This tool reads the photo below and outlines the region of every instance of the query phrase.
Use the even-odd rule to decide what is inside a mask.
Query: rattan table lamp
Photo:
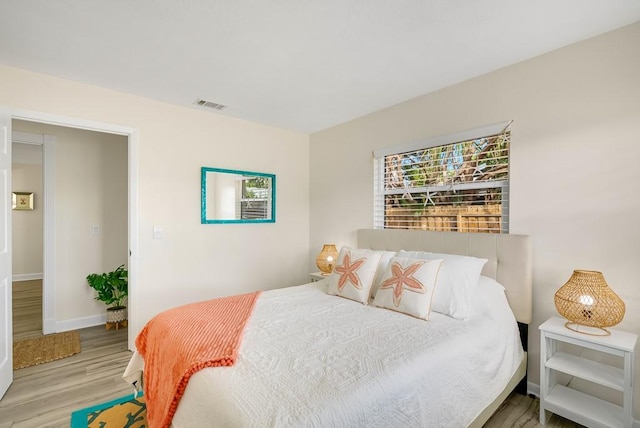
[[[322,249],[320,253],[316,259],[316,264],[322,273],[322,275],[329,275],[332,271],[337,261],[338,255],[338,251],[336,248],[335,244],[324,244]]]
[[[605,328],[616,325],[623,319],[625,312],[625,303],[609,287],[601,272],[585,270],[575,270],[568,281],[556,292],[554,297],[555,305],[559,313],[568,320],[565,326],[570,329],[582,333],[596,335],[607,335],[611,333]],[[581,326],[589,327],[580,330]]]

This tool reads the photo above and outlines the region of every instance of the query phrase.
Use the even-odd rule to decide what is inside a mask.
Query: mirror
[[[275,222],[275,175],[262,173],[214,168],[202,167],[201,172],[201,224],[228,223],[254,223]]]

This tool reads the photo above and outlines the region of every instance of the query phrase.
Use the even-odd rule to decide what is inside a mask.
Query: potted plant
[[[128,293],[128,273],[123,264],[113,271],[99,274],[93,273],[86,277],[90,287],[94,288],[97,292],[95,299],[103,302],[107,305],[111,305],[107,310],[107,329],[114,325],[116,329],[121,325],[125,326],[127,318],[127,309],[124,305],[124,300]]]

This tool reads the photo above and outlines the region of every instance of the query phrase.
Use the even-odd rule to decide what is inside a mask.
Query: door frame
[[[4,109],[0,107],[0,192],[4,199],[4,203],[0,207],[0,306],[0,365],[0,400],[4,395],[13,381],[13,339],[12,316],[12,240],[11,236],[12,222],[12,217],[10,193],[12,186],[12,167],[11,118]]]
[[[138,257],[138,146],[139,142],[137,129],[119,125],[21,109],[14,109],[9,107],[5,110],[11,120],[21,120],[71,128],[121,135],[128,137],[128,245],[129,249],[128,272],[128,315],[129,320],[128,339],[128,349],[135,350],[135,335],[140,328],[136,318],[138,298]],[[45,199],[45,217],[51,221],[49,229],[45,223],[44,240],[45,248],[43,272],[43,278],[53,274],[53,221],[54,217],[53,202],[53,193],[50,193],[49,204]],[[55,307],[53,298],[43,300],[43,330],[45,334],[55,329]],[[50,152],[50,165],[43,165],[45,174],[51,173],[51,183],[53,183],[53,152]],[[53,288],[53,277],[49,276],[50,281],[43,281],[43,288],[47,282]],[[50,292],[53,297],[53,289],[44,289],[43,294]],[[53,151],[53,144],[48,145]],[[44,160],[48,159],[45,153]],[[47,147],[45,143],[43,150]]]

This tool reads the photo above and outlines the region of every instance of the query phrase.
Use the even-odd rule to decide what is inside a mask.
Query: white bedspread
[[[295,427],[302,426],[325,427],[465,427],[499,394],[515,371],[523,356],[515,321],[505,299],[486,315],[465,321],[456,320],[433,312],[428,322],[405,315],[325,294],[323,282],[300,286],[264,292],[258,301],[246,329],[236,366],[204,369],[191,378],[173,420],[174,427]]]

